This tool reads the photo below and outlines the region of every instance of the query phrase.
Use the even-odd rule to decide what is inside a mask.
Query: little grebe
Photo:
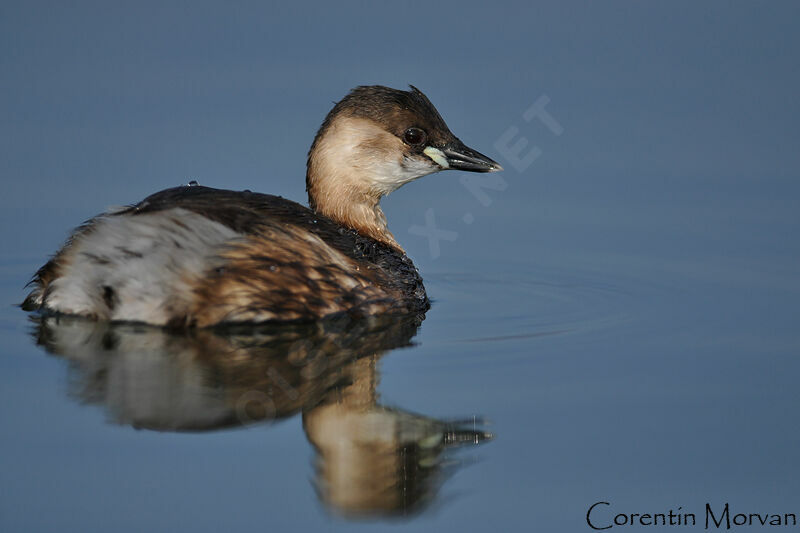
[[[101,214],[80,226],[50,261],[40,268],[31,282],[34,288],[22,305],[23,309],[83,316],[99,320],[140,322],[171,327],[203,327],[228,323],[311,320],[342,312],[365,314],[424,312],[430,305],[419,273],[389,230],[379,203],[382,196],[419,177],[445,169],[491,172],[503,169],[495,161],[465,146],[449,129],[429,99],[414,86],[407,92],[380,86],[362,86],[353,90],[330,110],[315,138],[308,155],[306,182],[310,208],[277,196],[187,185],[155,193],[135,205]]]

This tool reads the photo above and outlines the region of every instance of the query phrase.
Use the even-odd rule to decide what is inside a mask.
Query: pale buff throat
[[[416,162],[404,158],[404,146],[401,140],[370,120],[361,118],[342,116],[333,120],[310,154],[308,171],[309,195],[315,210],[340,224],[354,229],[358,232],[402,251],[401,247],[388,229],[386,218],[379,205],[381,198],[408,182],[438,170],[430,161]],[[441,152],[426,154],[431,160],[442,159]]]

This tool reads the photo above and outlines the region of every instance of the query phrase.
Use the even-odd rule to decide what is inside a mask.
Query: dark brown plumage
[[[347,311],[360,314],[373,314],[383,312],[425,312],[430,306],[420,275],[409,258],[391,247],[343,227],[297,203],[277,196],[256,193],[222,190],[199,186],[171,188],[155,194],[120,214],[136,215],[180,206],[248,236],[242,241],[232,245],[223,254],[225,265],[210,272],[204,283],[197,288],[197,303],[187,319],[206,325],[222,322],[258,321],[266,308],[273,309],[277,320],[312,320],[321,316]],[[316,236],[352,261],[350,270],[338,265],[334,258],[324,256],[324,249],[302,240],[301,235],[306,232]],[[345,277],[355,285],[349,290],[343,290]],[[174,324],[180,324],[180,316]]]

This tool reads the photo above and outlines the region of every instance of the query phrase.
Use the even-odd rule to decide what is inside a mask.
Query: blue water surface
[[[590,531],[585,512],[598,501],[597,524],[609,525],[616,513],[694,513],[702,530],[706,504],[735,513],[800,513],[800,391],[800,130],[799,9],[795,3],[510,3],[461,2],[396,5],[184,2],[144,4],[5,2],[0,9],[0,180],[0,421],[0,530],[9,532],[406,530],[413,531]],[[149,405],[148,386],[169,395],[171,379],[184,380],[182,359],[168,359],[167,372],[146,357],[116,361],[53,353],[37,343],[37,327],[18,307],[27,281],[77,224],[109,206],[136,202],[153,191],[195,180],[209,186],[264,191],[304,202],[305,156],[317,127],[333,103],[355,85],[379,83],[401,88],[412,82],[429,96],[456,135],[507,168],[478,183],[454,171],[428,176],[383,200],[390,227],[420,269],[434,304],[408,346],[385,350],[372,371],[380,405],[436,420],[473,419],[495,438],[441,455],[421,504],[399,513],[347,514],[320,490],[319,459],[298,411],[278,420],[206,431],[155,430],[142,423],[148,413],[175,408],[216,417],[211,407],[184,406],[182,396]],[[425,236],[431,227],[447,232],[433,242]],[[144,393],[119,384],[146,383]]]

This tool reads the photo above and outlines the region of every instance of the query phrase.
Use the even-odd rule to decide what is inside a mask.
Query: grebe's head
[[[463,144],[449,129],[433,105],[423,93],[413,86],[409,92],[381,86],[362,86],[354,89],[330,111],[317,134],[309,152],[306,181],[310,207],[336,221],[377,239],[399,247],[386,228],[386,223],[378,204],[380,198],[407,183],[428,174],[449,169],[477,172],[493,172],[503,169],[498,163]]]

